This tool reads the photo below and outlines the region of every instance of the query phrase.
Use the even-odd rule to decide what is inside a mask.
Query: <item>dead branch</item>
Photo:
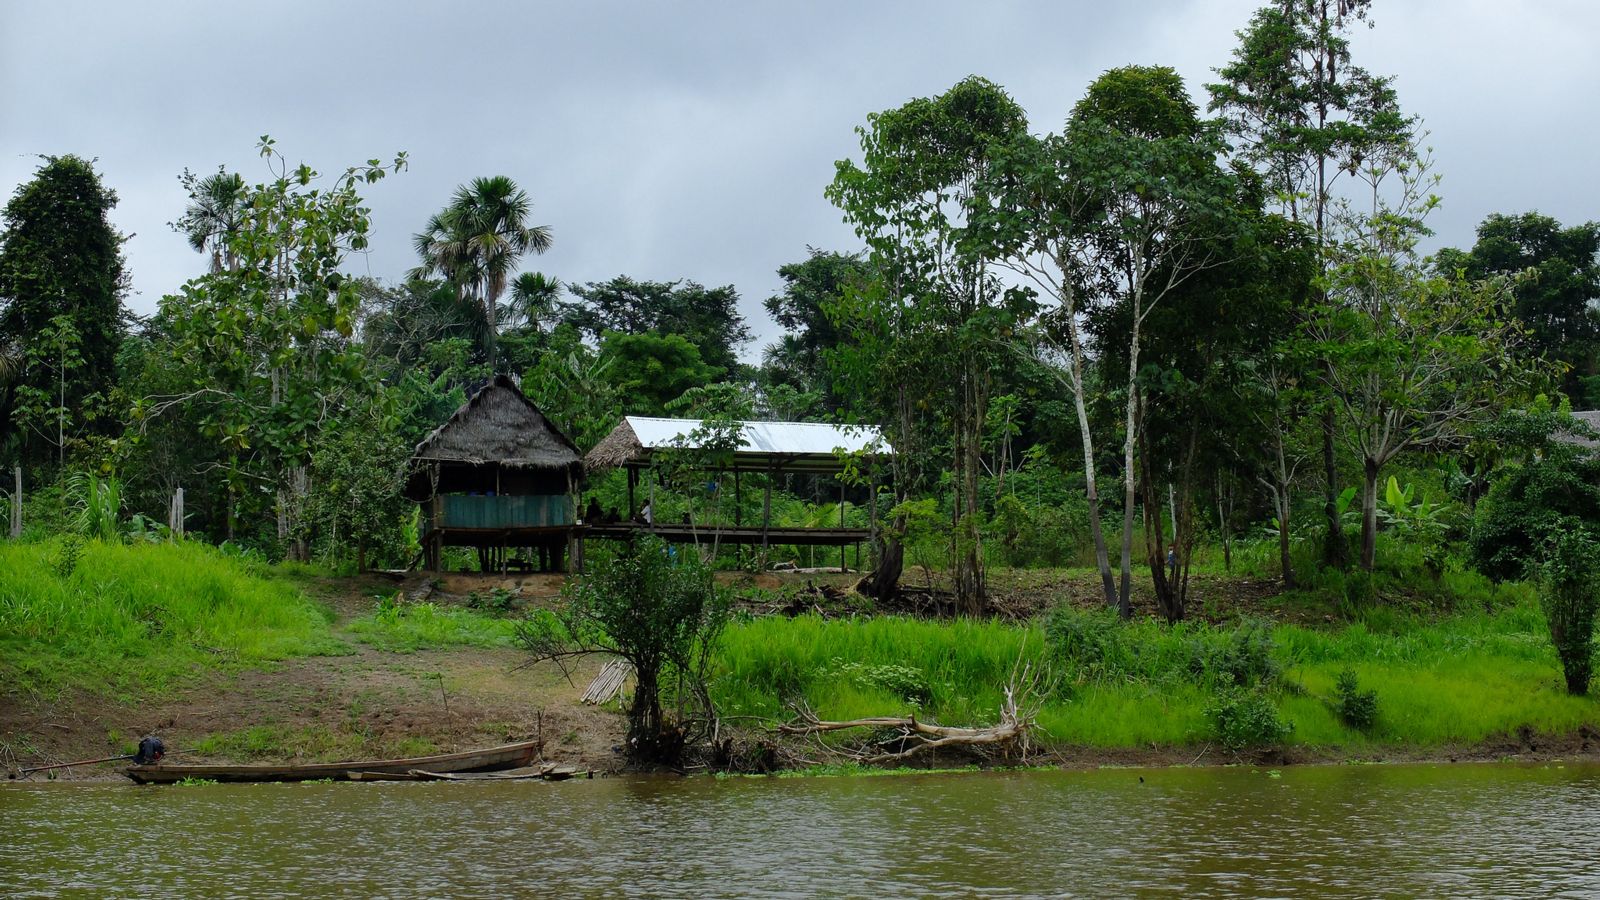
[[[1026,756],[1037,710],[1033,701],[1040,679],[1026,664],[1013,674],[1010,684],[1005,687],[999,722],[991,727],[961,727],[940,725],[919,720],[915,715],[907,717],[871,717],[840,721],[820,720],[809,708],[797,707],[794,719],[777,727],[777,733],[817,739],[824,733],[860,728],[879,730],[894,729],[898,734],[886,740],[875,740],[869,747],[899,746],[905,748],[891,752],[827,749],[830,753],[868,764],[899,762],[929,751],[954,747],[981,749],[1018,750]]]

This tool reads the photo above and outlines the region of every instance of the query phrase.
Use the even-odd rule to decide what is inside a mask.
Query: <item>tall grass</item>
[[[1098,667],[1078,667],[1053,655],[1042,626],[969,621],[937,622],[896,618],[833,620],[804,616],[793,619],[766,618],[733,624],[723,639],[714,693],[724,714],[786,718],[789,703],[802,700],[824,719],[917,713],[951,725],[993,722],[1004,686],[1019,659],[1053,666],[1057,679],[1038,717],[1046,743],[1104,748],[1201,746],[1215,738],[1206,711],[1224,682],[1209,666],[1217,651],[1239,642],[1236,628],[1189,625],[1171,628],[1149,620],[1122,625],[1126,658]],[[1564,734],[1600,724],[1600,701],[1567,695],[1538,608],[1528,601],[1490,611],[1473,611],[1435,620],[1378,609],[1354,624],[1327,630],[1280,624],[1267,630],[1272,658],[1282,674],[1268,695],[1294,727],[1289,743],[1356,754],[1386,747],[1428,748],[1473,743],[1526,728],[1538,734]],[[1346,667],[1354,670],[1362,686],[1378,691],[1378,725],[1366,733],[1341,723],[1332,706],[1336,678]],[[920,697],[905,689],[909,678],[926,686]]]
[[[442,647],[463,646],[486,648],[512,647],[516,642],[516,620],[492,617],[467,609],[440,607],[432,603],[402,604],[395,601],[385,601],[375,613],[351,621],[345,629],[362,641],[380,649],[403,652]]]
[[[159,688],[177,678],[207,669],[337,651],[342,647],[329,630],[330,615],[291,586],[267,577],[266,569],[199,543],[126,545],[68,538],[52,541],[0,544],[0,678],[19,691],[52,693],[63,688],[81,688],[99,693],[137,687]]]

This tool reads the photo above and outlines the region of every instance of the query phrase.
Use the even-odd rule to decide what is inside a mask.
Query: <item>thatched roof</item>
[[[420,443],[414,452],[413,463],[452,462],[471,464],[495,464],[508,468],[555,470],[571,469],[576,475],[581,466],[581,457],[575,445],[550,422],[508,376],[498,375],[477,391],[440,426]]]
[[[876,428],[865,426],[840,426],[816,423],[746,421],[740,423],[741,447],[734,451],[731,467],[754,471],[777,467],[792,471],[832,473],[840,470],[839,452],[868,452],[885,455],[893,452]],[[584,458],[585,469],[595,471],[622,466],[648,464],[652,451],[663,448],[695,446],[691,433],[702,426],[702,420],[628,416]]]

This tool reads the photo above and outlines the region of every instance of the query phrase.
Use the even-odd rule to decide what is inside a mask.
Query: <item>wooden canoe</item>
[[[276,782],[330,779],[349,780],[351,772],[404,774],[414,770],[445,773],[502,771],[527,766],[538,748],[539,741],[526,741],[492,748],[431,756],[396,759],[280,765],[194,765],[162,764],[129,766],[125,773],[137,783],[172,783],[187,779],[208,780],[222,782]]]

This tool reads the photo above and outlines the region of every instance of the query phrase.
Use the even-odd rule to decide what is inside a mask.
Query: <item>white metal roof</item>
[[[877,453],[888,454],[893,452],[876,427],[866,426],[842,426],[814,423],[747,421],[742,423],[743,446],[735,453],[744,454],[806,455],[834,455],[837,451],[858,452],[870,449]],[[677,446],[676,440],[681,437],[687,441],[692,432],[701,426],[703,420],[628,416],[626,420],[642,446],[649,449]]]

